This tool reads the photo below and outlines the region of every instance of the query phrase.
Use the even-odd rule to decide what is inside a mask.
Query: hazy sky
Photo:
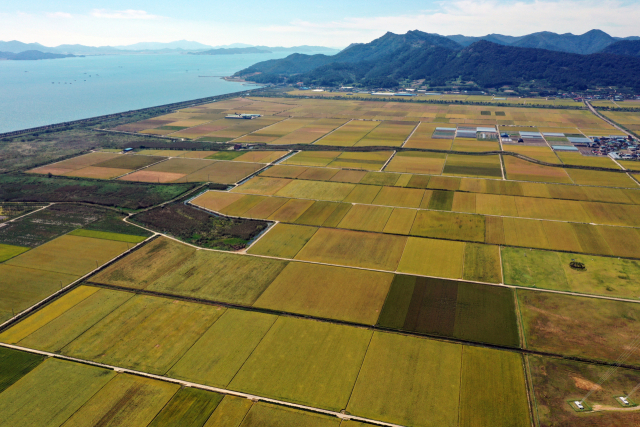
[[[61,44],[118,45],[152,41],[166,42],[185,39],[212,45],[239,43],[291,46],[304,44],[343,47],[353,42],[367,42],[389,31],[400,33],[415,29],[442,34],[484,35],[490,33],[521,35],[539,31],[581,34],[593,28],[601,29],[614,36],[640,35],[640,0],[562,0],[519,1],[465,0],[440,1],[426,0],[379,1],[375,0],[334,0],[312,1],[289,0],[237,1],[203,0],[174,1],[158,0],[112,0],[108,2],[91,0],[23,0],[0,2],[0,40],[17,40],[25,42],[38,42],[48,46]]]

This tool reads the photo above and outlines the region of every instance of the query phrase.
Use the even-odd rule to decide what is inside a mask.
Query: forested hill
[[[334,56],[316,55],[291,55],[283,59],[261,62],[234,75],[259,82],[280,82],[290,79],[323,86],[333,86],[357,83],[374,87],[395,87],[401,79],[424,79],[433,85],[442,85],[448,80],[460,78],[464,81],[472,81],[483,87],[492,87],[535,80],[541,80],[558,89],[584,89],[591,86],[614,86],[640,88],[640,58],[603,53],[585,55],[531,48],[525,48],[501,45],[482,40],[464,48],[454,42],[450,44],[443,43],[441,36],[414,31],[401,36],[390,33],[370,43],[353,45]]]
[[[326,64],[337,63],[358,63],[364,61],[377,61],[400,52],[408,48],[417,49],[427,49],[435,47],[441,47],[450,50],[459,50],[463,47],[454,41],[440,35],[426,33],[419,31],[410,31],[406,34],[400,35],[389,32],[383,36],[369,43],[354,43],[334,56],[320,54],[316,55],[292,54],[283,59],[271,60],[260,62],[246,69],[237,72],[234,76],[244,76],[257,73],[273,75],[290,75],[308,72]]]
[[[636,71],[640,65],[640,58],[627,57],[603,53],[584,55],[529,48],[522,48],[499,45],[481,40],[455,55],[451,55],[436,73],[437,77],[454,78],[461,75],[463,79],[474,81],[484,87],[518,83],[523,81],[544,80],[554,87],[565,89],[584,89],[588,86],[615,86],[640,88],[640,74]]]
[[[600,51],[619,40],[600,30],[595,29],[580,35],[576,35],[569,33],[561,34],[545,31],[517,37],[494,34],[481,37],[468,37],[460,35],[448,36],[448,37],[466,47],[480,40],[484,40],[499,44],[517,47],[537,48],[571,53],[588,54],[600,52]]]
[[[606,47],[602,52],[607,53],[622,55],[635,56],[640,57],[640,40],[622,40],[624,41],[619,41]]]

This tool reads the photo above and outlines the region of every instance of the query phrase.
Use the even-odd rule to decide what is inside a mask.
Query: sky
[[[37,42],[47,46],[63,44],[80,44],[94,46],[114,46],[145,42],[167,42],[184,39],[215,46],[236,43],[275,46],[315,45],[341,48],[355,42],[368,42],[388,32],[401,33],[414,29],[445,35],[461,34],[475,36],[496,33],[517,36],[540,31],[581,34],[595,28],[617,37],[640,36],[640,0],[537,0],[523,1],[501,0],[453,0],[449,1],[417,0],[380,1],[376,0],[262,0],[223,1],[212,0],[167,1],[163,0],[114,0],[106,1],[84,0],[22,0],[18,2],[0,1],[0,40],[7,41]]]

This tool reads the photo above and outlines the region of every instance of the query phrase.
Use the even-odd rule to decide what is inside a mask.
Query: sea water
[[[288,53],[217,55],[165,54],[111,55],[29,61],[0,61],[0,133],[148,107],[240,91],[257,87],[253,85],[222,80],[219,76],[228,76],[259,61],[284,57]]]

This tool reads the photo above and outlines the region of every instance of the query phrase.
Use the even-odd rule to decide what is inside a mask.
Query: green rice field
[[[511,346],[519,346],[518,328],[516,318],[513,293],[508,288],[497,287],[439,279],[431,279],[397,274],[392,284],[377,324],[382,327],[415,332],[423,334],[448,336],[466,340]]]

